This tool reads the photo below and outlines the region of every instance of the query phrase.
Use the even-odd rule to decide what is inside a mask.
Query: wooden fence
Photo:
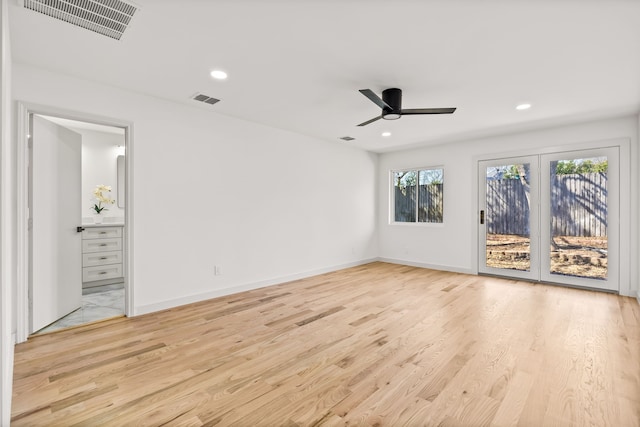
[[[520,180],[516,179],[487,180],[487,194],[486,223],[488,233],[494,234],[529,235],[529,205],[524,187]]]
[[[551,185],[551,206],[552,230],[555,235],[577,236],[592,237],[607,236],[607,173],[596,173],[561,175],[552,176]]]
[[[607,173],[596,173],[553,175],[551,179],[551,229],[554,235],[594,237],[607,236]],[[529,204],[523,184],[517,179],[487,180],[487,198],[486,221],[488,234],[504,234],[529,235]]]
[[[418,222],[426,222],[439,223],[443,221],[443,184],[418,185],[419,190],[418,199]],[[416,195],[415,186],[408,186],[403,189],[399,187],[395,187],[395,222],[415,222],[416,212]]]

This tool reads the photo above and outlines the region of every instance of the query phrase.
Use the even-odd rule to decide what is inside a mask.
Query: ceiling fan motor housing
[[[391,107],[391,109],[384,108],[382,112],[382,118],[388,120],[392,120],[399,119],[401,115],[402,97],[402,90],[397,88],[392,88],[382,91],[382,99],[385,103]]]

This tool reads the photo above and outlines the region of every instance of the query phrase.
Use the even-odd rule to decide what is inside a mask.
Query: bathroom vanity
[[[107,224],[95,224],[83,225],[82,238],[82,250],[83,288],[120,283],[124,282],[123,232],[124,224],[105,223]]]

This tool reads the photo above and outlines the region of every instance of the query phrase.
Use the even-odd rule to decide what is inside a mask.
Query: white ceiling
[[[632,113],[640,112],[640,1],[634,0],[273,0],[136,0],[141,9],[119,42],[23,8],[14,0],[10,10],[11,37],[13,61],[38,66],[193,106],[338,143],[378,152]],[[453,115],[407,116],[395,121],[380,120],[364,128],[356,125],[379,114],[379,109],[357,91],[367,87],[378,93],[391,86],[403,89],[403,108],[458,107]],[[197,91],[222,100],[215,106],[201,105],[189,99]],[[229,72],[229,78],[222,82],[209,78],[209,71],[218,68]],[[534,105],[529,111],[516,111],[514,106],[525,101]],[[348,143],[337,139],[347,135],[357,139]],[[393,132],[391,137],[381,137],[383,131]]]

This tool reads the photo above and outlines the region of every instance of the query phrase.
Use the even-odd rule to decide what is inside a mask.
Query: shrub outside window
[[[443,223],[443,182],[444,174],[442,168],[425,169],[400,170],[392,172],[393,184],[393,199],[392,203],[393,209],[393,222],[408,223]]]

